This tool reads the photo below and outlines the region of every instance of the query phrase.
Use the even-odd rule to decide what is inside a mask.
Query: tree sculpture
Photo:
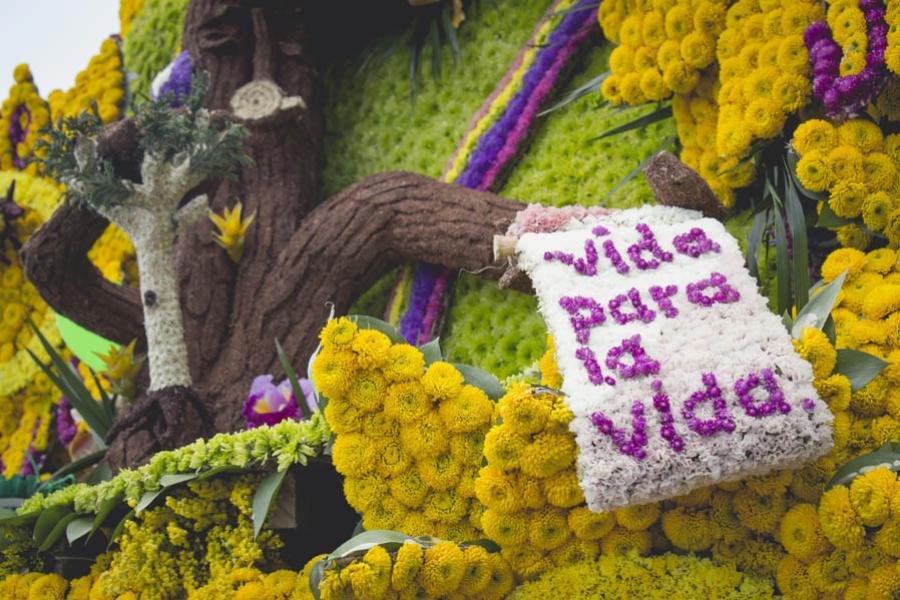
[[[346,312],[352,301],[401,260],[422,260],[455,269],[480,270],[492,263],[492,236],[503,231],[523,204],[409,173],[384,173],[371,176],[317,205],[323,128],[317,85],[317,66],[309,44],[307,8],[300,2],[285,0],[190,0],[182,43],[198,68],[210,74],[210,87],[203,103],[210,111],[227,111],[250,132],[243,146],[253,163],[242,166],[235,180],[206,186],[211,209],[218,213],[239,198],[246,212],[257,216],[247,235],[242,260],[235,266],[215,243],[208,220],[173,231],[189,373],[166,381],[166,385],[191,386],[218,432],[241,427],[241,404],[255,375],[279,371],[274,339],[279,337],[291,362],[301,366],[313,351],[330,301],[338,313]],[[155,343],[143,330],[153,328],[149,312],[142,316],[139,293],[107,283],[86,258],[86,252],[107,226],[107,220],[76,204],[60,208],[22,250],[27,274],[53,309],[107,338],[124,344],[137,337],[140,347]],[[165,401],[165,396],[149,393],[116,422],[110,433],[110,460],[113,466],[137,465],[157,451],[188,443],[203,433],[188,407]],[[113,165],[117,177],[136,177],[144,155],[138,143],[141,125],[127,119],[110,126],[98,136],[97,153]],[[153,368],[151,364],[151,390],[158,390]],[[104,212],[105,217],[118,221],[117,213]],[[501,268],[485,272],[499,277]],[[190,190],[181,184],[178,195]]]

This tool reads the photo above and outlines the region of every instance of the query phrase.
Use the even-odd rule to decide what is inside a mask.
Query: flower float
[[[50,122],[50,114],[47,104],[38,94],[37,89],[33,82],[33,77],[27,65],[19,64],[13,73],[15,84],[11,86],[9,96],[0,107],[0,169],[6,170],[11,169],[25,170],[30,174],[37,174],[38,164],[30,161],[34,158],[34,149],[40,130]]]
[[[48,99],[53,124],[65,116],[74,116],[93,109],[91,104],[95,104],[102,123],[110,123],[120,118],[124,112],[126,95],[125,80],[119,43],[115,38],[110,37],[103,42],[98,53],[90,59],[89,65],[75,76],[75,85],[67,91],[55,90],[49,94]]]

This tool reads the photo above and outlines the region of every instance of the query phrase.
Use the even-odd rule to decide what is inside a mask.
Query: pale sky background
[[[28,63],[41,96],[46,99],[51,91],[58,88],[65,90],[73,86],[76,74],[87,66],[90,59],[99,49],[102,42],[106,37],[119,31],[118,0],[0,0],[0,103],[8,96],[8,89],[13,83],[13,69],[20,63]]]

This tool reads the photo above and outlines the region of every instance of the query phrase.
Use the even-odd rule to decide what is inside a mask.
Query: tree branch
[[[21,249],[20,256],[28,279],[34,284],[41,296],[54,310],[86,328],[113,341],[125,344],[136,338],[140,347],[144,347],[143,315],[138,290],[114,284],[105,279],[87,257],[87,253],[109,224],[106,220],[83,207],[63,205]]]

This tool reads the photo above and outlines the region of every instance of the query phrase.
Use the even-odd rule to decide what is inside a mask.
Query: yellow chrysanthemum
[[[503,547],[511,547],[524,543],[528,537],[529,522],[526,513],[516,513],[504,514],[489,508],[483,514],[481,518],[481,525],[487,537]]]
[[[850,487],[850,498],[851,504],[865,526],[874,527],[882,525],[890,515],[890,501],[896,485],[896,474],[886,468],[879,468],[868,472],[854,479]]]
[[[828,153],[828,159],[830,171],[835,182],[849,183],[860,183],[864,180],[863,169],[863,154],[855,147],[847,145],[839,145]]]
[[[651,535],[646,531],[632,531],[621,528],[616,528],[601,540],[601,554],[604,556],[627,556],[635,553],[642,556],[648,554],[652,547],[652,542]]]
[[[779,563],[776,570],[775,577],[777,583],[780,591],[792,598],[807,600],[813,600],[819,597],[820,593],[815,589],[809,578],[807,568],[798,560],[792,556],[786,555]]]
[[[361,434],[345,434],[336,436],[332,458],[336,470],[343,475],[356,477],[364,475],[372,470],[374,461],[377,444],[369,437]]]
[[[594,541],[604,537],[615,527],[616,521],[613,513],[595,513],[585,506],[581,506],[568,512],[567,520],[568,526],[579,540]]]
[[[571,534],[567,524],[565,512],[558,509],[546,509],[532,512],[529,520],[528,531],[528,541],[535,547],[547,551],[558,547],[564,543]]]
[[[491,571],[488,553],[484,548],[477,546],[471,546],[463,550],[465,562],[465,573],[459,587],[459,592],[471,596],[475,596],[487,586],[491,578]]]
[[[366,412],[371,412],[380,409],[383,403],[387,385],[385,378],[379,372],[368,370],[364,370],[358,372],[352,381],[347,392],[348,400],[361,411]]]
[[[471,385],[465,385],[454,396],[441,403],[439,413],[448,430],[454,433],[465,433],[487,428],[492,420],[494,406],[485,393],[480,389]]]
[[[626,529],[634,531],[638,531],[647,529],[656,522],[659,518],[661,511],[658,503],[649,503],[651,504],[638,505],[632,506],[615,511],[615,518],[618,525]]]
[[[460,463],[454,459],[450,452],[446,452],[432,456],[421,458],[417,461],[417,467],[422,478],[426,485],[436,490],[441,491],[447,490],[455,487],[458,482],[462,467]]]
[[[391,575],[391,587],[396,591],[402,591],[413,585],[418,575],[423,563],[423,550],[418,544],[412,543],[404,543],[398,551],[396,557]]]
[[[881,130],[878,125],[866,119],[849,119],[837,128],[840,143],[855,147],[863,153],[875,152],[881,148],[883,141]]]
[[[816,328],[804,328],[801,333],[801,339],[794,341],[795,350],[806,360],[812,364],[815,379],[823,379],[829,376],[835,367],[837,356],[837,351],[823,332]]]
[[[873,194],[868,195],[863,202],[862,213],[864,224],[870,229],[874,231],[881,231],[888,225],[890,214],[893,211],[895,203],[885,191],[880,191]]]
[[[777,103],[769,98],[757,98],[749,103],[745,112],[745,124],[753,135],[760,138],[767,139],[773,137],[780,132],[783,126],[785,118],[785,114]]]
[[[444,425],[437,412],[428,412],[412,423],[406,424],[401,430],[401,441],[409,454],[417,459],[423,459],[443,453],[449,446],[449,441],[444,430]]]
[[[891,600],[897,596],[897,590],[900,590],[900,570],[896,564],[886,564],[874,570],[870,575],[867,590],[867,598],[870,600]]]
[[[863,157],[862,168],[865,182],[869,189],[876,191],[890,191],[897,181],[897,167],[893,158],[886,154],[879,152],[872,152]]]
[[[692,31],[694,25],[690,9],[687,5],[677,4],[668,10],[665,16],[665,26],[667,38],[672,40],[679,41]]]
[[[683,61],[674,61],[665,68],[663,74],[663,78],[667,86],[674,92],[680,94],[687,94],[696,86],[699,80],[699,73],[696,68]]]
[[[330,320],[320,333],[319,337],[323,345],[327,347],[350,347],[358,332],[358,328],[356,324],[348,318],[345,317]]]
[[[440,361],[437,361],[428,366],[426,373],[421,377],[422,384],[429,395],[438,400],[447,399],[457,395],[461,390],[463,385],[464,379],[462,375],[452,364]]]
[[[874,537],[875,546],[885,554],[895,559],[900,559],[900,518],[892,517],[877,531]]]
[[[818,151],[826,154],[838,146],[838,134],[836,128],[827,121],[816,119],[811,119],[800,124],[795,131],[792,141],[792,145],[799,155],[802,157],[813,151]]]
[[[432,406],[432,402],[428,397],[423,386],[417,380],[392,384],[388,389],[384,403],[384,410],[386,414],[403,424],[409,424],[415,422],[429,412]]]
[[[329,398],[338,398],[344,394],[353,380],[357,369],[357,365],[354,355],[348,351],[335,349],[328,347],[318,353],[313,363],[312,373],[318,390]]]
[[[742,524],[752,530],[759,533],[767,533],[773,531],[785,513],[785,496],[781,494],[762,494],[748,488],[737,495],[734,500],[734,509]]]
[[[853,576],[846,563],[846,554],[840,550],[818,557],[808,568],[810,580],[818,591],[827,594],[839,594],[845,590]]]
[[[561,433],[546,431],[535,436],[534,440],[522,450],[520,468],[524,473],[533,477],[542,478],[549,477],[570,466],[574,463],[577,452],[577,447],[572,436],[569,432]]]
[[[858,250],[850,248],[843,248],[830,253],[822,265],[821,272],[823,278],[827,283],[832,281],[845,271],[847,271],[847,279],[849,280],[856,276],[862,269],[866,262],[866,255],[862,252]]]
[[[821,530],[816,506],[805,503],[796,505],[786,513],[780,524],[780,541],[789,554],[806,563],[810,562],[823,553],[829,548],[829,544]]]
[[[849,379],[845,375],[839,374],[834,374],[825,378],[816,378],[813,383],[819,395],[828,405],[832,412],[837,412],[846,410],[849,406],[851,395],[851,384]]]
[[[861,546],[865,536],[865,531],[859,517],[853,508],[850,499],[849,488],[842,486],[837,486],[823,494],[819,506],[819,515],[822,531],[833,545],[844,550],[851,550]]]
[[[358,332],[351,344],[351,348],[357,356],[357,360],[361,367],[368,369],[379,367],[384,364],[391,344],[390,339],[384,334],[379,331],[372,329],[367,329]]]
[[[584,502],[584,495],[579,483],[577,475],[574,470],[566,470],[543,480],[543,490],[547,502],[554,506],[565,508],[569,508],[575,506]]]
[[[425,362],[421,352],[415,347],[405,344],[394,344],[388,351],[385,369],[385,375],[389,381],[396,382],[408,381],[422,377],[422,372],[425,366]]]
[[[777,58],[778,64],[785,72],[804,73],[808,70],[808,52],[804,42],[802,34],[794,34],[784,38],[779,47]]]
[[[383,477],[373,473],[369,473],[358,477],[345,477],[343,489],[345,497],[350,505],[356,510],[360,512],[364,512],[374,506],[387,491],[386,483]]]
[[[681,507],[663,513],[661,522],[663,531],[671,543],[678,548],[690,551],[702,551],[708,549],[714,542],[712,529],[707,512]]]
[[[523,452],[528,444],[527,438],[514,432],[512,428],[501,425],[490,430],[485,438],[484,455],[490,464],[506,471],[514,469],[519,467]]]
[[[475,486],[476,496],[481,503],[498,513],[507,514],[515,512],[521,507],[520,498],[517,492],[515,480],[512,475],[508,475],[494,465],[489,465],[482,468],[476,481]]]

